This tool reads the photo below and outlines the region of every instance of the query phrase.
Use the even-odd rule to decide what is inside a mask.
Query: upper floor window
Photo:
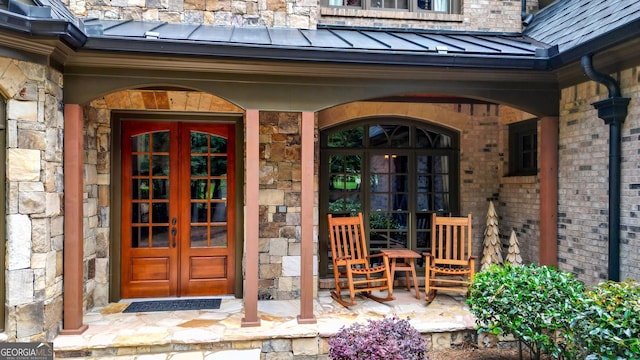
[[[538,154],[537,129],[537,119],[533,119],[509,125],[509,171],[510,175],[536,175],[538,166],[537,160]]]
[[[421,11],[429,11],[449,13],[459,13],[459,6],[460,0],[327,0],[329,7],[348,7],[375,10],[395,10],[412,11],[416,12]]]

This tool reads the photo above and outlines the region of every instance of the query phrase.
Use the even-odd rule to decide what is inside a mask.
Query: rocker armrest
[[[379,253],[376,254],[368,255],[367,258],[372,258],[383,257],[388,256],[387,254]]]

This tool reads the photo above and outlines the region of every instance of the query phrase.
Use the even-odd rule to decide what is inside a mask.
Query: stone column
[[[259,230],[259,203],[257,199],[259,198],[259,168],[260,164],[259,153],[259,110],[246,110],[246,137],[245,141],[246,151],[246,155],[245,209],[245,254],[244,305],[245,315],[241,322],[242,327],[260,326],[260,320],[257,314],[258,284],[258,254],[259,250],[258,246]]]
[[[89,327],[83,323],[83,185],[83,111],[79,104],[66,104],[64,110],[64,163],[63,167],[64,179],[64,265],[63,328],[59,333],[63,335],[81,334]]]

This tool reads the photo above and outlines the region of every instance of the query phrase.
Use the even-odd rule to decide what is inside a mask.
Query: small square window
[[[536,175],[538,170],[537,127],[537,118],[509,125],[509,174],[513,176],[517,176]]]

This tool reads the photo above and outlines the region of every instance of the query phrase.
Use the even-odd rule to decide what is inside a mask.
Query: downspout
[[[598,110],[598,115],[610,128],[609,151],[609,213],[608,236],[609,240],[608,257],[608,274],[609,280],[620,281],[620,211],[621,189],[621,127],[628,113],[627,109],[630,98],[621,97],[621,93],[619,83],[609,75],[601,73],[595,70],[592,63],[592,54],[582,56],[581,62],[583,71],[590,79],[607,87],[609,98],[591,104]]]
[[[529,13],[527,13],[526,4],[526,0],[522,0],[521,3],[521,18],[522,24],[525,28],[526,27],[533,21],[534,15]]]

